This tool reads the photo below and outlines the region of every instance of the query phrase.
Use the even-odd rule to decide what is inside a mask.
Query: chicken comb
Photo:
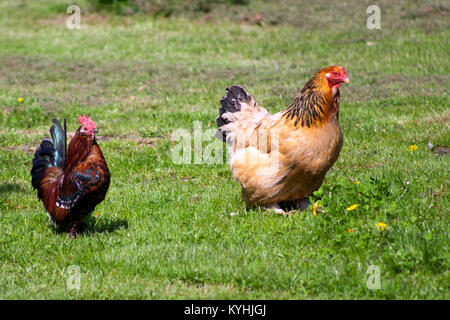
[[[81,124],[86,131],[92,132],[96,127],[94,123],[91,118],[86,115],[83,114],[82,116],[79,116],[78,120],[79,124]]]

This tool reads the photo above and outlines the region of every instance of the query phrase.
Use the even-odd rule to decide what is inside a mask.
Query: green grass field
[[[321,0],[313,2],[287,0],[277,3],[253,0],[247,5],[215,5],[207,12],[175,13],[167,17],[137,13],[129,15],[94,11],[86,0],[78,1],[82,11],[81,30],[66,29],[66,8],[70,3],[63,1],[12,1],[0,0],[0,299],[425,299],[449,299],[449,156],[429,151],[427,144],[450,146],[450,61],[450,6],[443,1],[377,1],[381,9],[381,29],[369,30],[366,26],[368,4],[357,0],[336,4]],[[339,160],[329,172],[321,189],[313,198],[321,208],[315,216],[312,209],[285,217],[246,207],[241,198],[239,184],[233,180],[227,164],[174,164],[169,151],[177,144],[170,137],[178,128],[193,131],[193,121],[201,121],[203,130],[214,129],[219,103],[228,85],[241,84],[265,107],[274,113],[287,107],[307,80],[321,67],[338,63],[346,68],[352,83],[341,87],[340,121],[345,141]],[[77,117],[84,112],[92,116],[99,129],[98,140],[112,173],[111,184],[106,200],[97,207],[89,221],[87,233],[73,240],[55,231],[30,182],[31,162],[35,148],[48,133],[53,118],[67,119],[68,130],[73,133],[78,128]],[[81,273],[80,290],[69,289],[69,266],[79,266]],[[380,289],[370,289],[367,285],[369,265],[379,267]],[[354,210],[345,210],[353,204],[360,205]],[[380,221],[388,228],[376,228]]]

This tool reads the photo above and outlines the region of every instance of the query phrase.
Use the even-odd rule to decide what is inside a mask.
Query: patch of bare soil
[[[39,103],[45,111],[53,112],[62,109],[65,105],[96,106],[107,106],[120,104],[127,105],[146,104],[151,105],[154,100],[172,94],[179,94],[187,80],[191,79],[202,80],[221,78],[233,79],[243,73],[241,69],[226,68],[213,70],[200,66],[194,70],[184,65],[154,65],[149,62],[135,61],[129,61],[125,63],[94,63],[81,60],[57,61],[47,58],[16,55],[0,56],[0,86],[7,87],[19,87],[25,97],[31,97]]]

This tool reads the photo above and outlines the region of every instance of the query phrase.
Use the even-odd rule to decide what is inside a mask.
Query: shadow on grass
[[[123,228],[128,230],[128,221],[124,219],[115,219],[103,218],[97,219],[91,216],[87,220],[84,227],[82,232],[77,236],[86,236],[88,237],[97,233],[102,234],[115,232],[115,231]],[[67,234],[71,226],[54,227],[56,226],[52,225],[53,231],[57,234]]]
[[[104,218],[95,218],[90,216],[87,222],[87,226],[84,234],[89,235],[97,233],[111,233],[115,231],[123,228],[128,230],[128,221],[124,219]]]
[[[16,183],[1,183],[0,186],[0,195],[13,193],[17,193],[19,192],[24,193],[25,191],[25,190],[20,184]]]

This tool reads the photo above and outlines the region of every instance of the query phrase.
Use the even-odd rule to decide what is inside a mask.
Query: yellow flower
[[[316,216],[317,216],[317,211],[318,207],[317,200],[313,205],[313,215]]]
[[[354,204],[350,206],[345,210],[350,211],[355,210],[359,205],[360,204]]]
[[[24,99],[20,97],[16,100],[18,100],[18,102],[23,103]]]
[[[354,181],[352,182],[356,185],[359,185],[360,183],[360,181]]]
[[[355,231],[353,229],[349,228],[348,231],[349,233],[353,233]]]
[[[98,212],[94,214],[98,217],[99,215],[100,217],[100,214],[102,213]]]
[[[388,225],[382,222],[377,222],[379,223],[375,224],[376,228],[380,231],[384,231],[390,228],[387,226]]]
[[[409,150],[410,152],[411,150],[411,152],[416,150],[417,149],[417,145],[410,145]]]

